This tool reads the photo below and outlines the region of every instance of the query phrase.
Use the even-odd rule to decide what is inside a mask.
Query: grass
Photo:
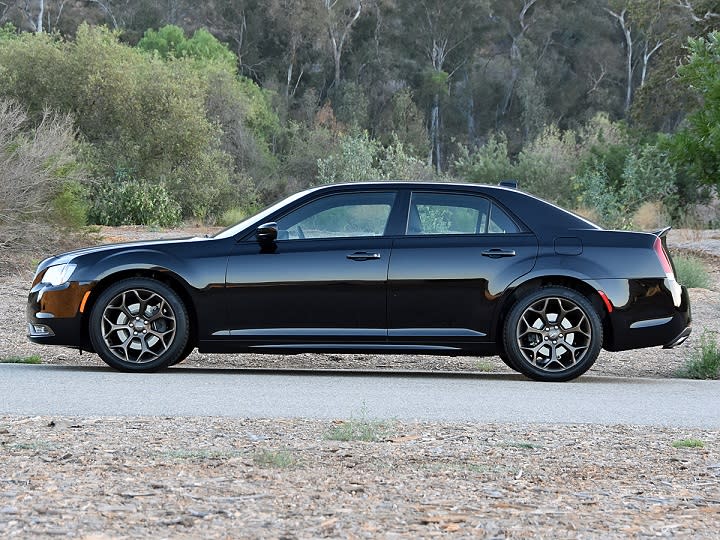
[[[672,443],[672,447],[677,448],[704,448],[704,444],[702,440],[690,438],[691,439],[685,439],[677,440]]]
[[[494,366],[491,362],[487,361],[480,360],[475,363],[475,367],[476,371],[483,372],[490,372],[494,371],[495,367]]]
[[[524,441],[508,441],[504,443],[503,442],[502,446],[507,447],[523,449],[534,449],[541,448],[541,446],[536,444]]]
[[[676,273],[677,281],[689,288],[709,288],[711,282],[709,274],[705,265],[699,258],[685,255],[673,256],[673,261]]]
[[[39,355],[31,355],[33,356],[21,357],[17,356],[5,357],[0,357],[0,363],[23,364],[40,364],[42,363],[41,359]]]
[[[164,456],[172,459],[183,460],[201,460],[224,459],[229,459],[235,457],[240,457],[242,453],[234,451],[212,450],[181,450],[171,450],[163,452]]]
[[[291,468],[297,464],[297,460],[290,451],[284,450],[261,450],[256,452],[253,459],[255,465],[266,468]]]
[[[387,440],[390,435],[390,430],[388,424],[384,422],[374,420],[370,420],[367,416],[367,410],[364,405],[361,410],[361,418],[342,421],[326,434],[326,438],[330,440],[343,441],[353,441],[376,442]]]
[[[700,343],[692,352],[684,367],[675,374],[679,377],[693,379],[716,379],[720,378],[720,351],[718,348],[717,340],[714,333],[705,330],[700,337]]]

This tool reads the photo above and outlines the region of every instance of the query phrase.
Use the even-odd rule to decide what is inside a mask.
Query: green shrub
[[[360,418],[356,419],[352,418],[346,421],[342,421],[326,434],[326,438],[330,440],[349,441],[380,442],[387,439],[390,435],[390,424],[376,420],[371,420],[368,416],[368,410],[364,404],[360,412]]]
[[[240,222],[252,215],[256,209],[252,207],[233,207],[223,212],[219,218],[217,224],[224,227],[230,226]]]
[[[291,468],[297,465],[297,460],[290,450],[258,450],[253,457],[254,464],[263,468]]]
[[[673,262],[675,267],[676,275],[678,282],[689,288],[709,288],[711,283],[707,268],[701,260],[692,256],[679,255],[673,257]]]
[[[506,135],[500,134],[493,137],[484,145],[471,154],[466,148],[461,147],[459,157],[454,165],[457,174],[462,180],[476,183],[495,184],[504,179],[515,178],[515,168],[508,155],[508,145]],[[519,179],[522,188],[523,179]]]
[[[93,203],[89,213],[89,218],[92,223],[103,225],[126,225],[135,224],[142,225],[173,226],[178,224],[181,219],[180,205],[171,198],[163,184],[155,184],[142,180],[129,180],[110,183],[100,186],[93,199]]]
[[[715,334],[705,330],[701,336],[700,343],[694,350],[684,366],[676,375],[680,377],[694,379],[718,379],[720,376],[720,353]]]
[[[672,443],[672,447],[677,448],[704,448],[704,444],[702,440],[691,438],[689,439],[683,439],[677,440]]]
[[[87,224],[88,213],[90,206],[87,197],[86,187],[77,181],[66,181],[61,188],[60,192],[55,198],[53,202],[55,221],[66,228],[77,229],[82,227]]]

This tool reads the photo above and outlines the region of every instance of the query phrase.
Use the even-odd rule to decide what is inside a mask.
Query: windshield
[[[235,236],[254,223],[262,223],[266,218],[285,206],[304,196],[312,190],[306,190],[288,197],[279,201],[258,213],[244,220],[221,231],[214,235],[213,238],[221,239],[228,238]]]

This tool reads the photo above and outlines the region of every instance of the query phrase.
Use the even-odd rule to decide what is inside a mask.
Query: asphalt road
[[[479,375],[399,374],[355,372],[241,370],[207,370],[179,368],[156,374],[127,374],[100,368],[0,364],[0,414],[94,416],[208,416],[337,419],[360,418],[437,421],[470,421],[488,423],[587,423],[603,425],[620,424],[720,429],[720,384],[716,381],[695,381],[676,379],[634,379],[584,376],[570,383],[536,383],[519,376]]]

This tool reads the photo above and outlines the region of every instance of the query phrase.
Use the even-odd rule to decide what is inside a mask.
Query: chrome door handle
[[[364,252],[357,252],[347,255],[347,259],[358,261],[364,261],[369,260],[380,259],[381,257],[380,253]]]
[[[481,252],[482,256],[493,258],[514,257],[516,254],[515,250],[491,249],[487,250]]]

